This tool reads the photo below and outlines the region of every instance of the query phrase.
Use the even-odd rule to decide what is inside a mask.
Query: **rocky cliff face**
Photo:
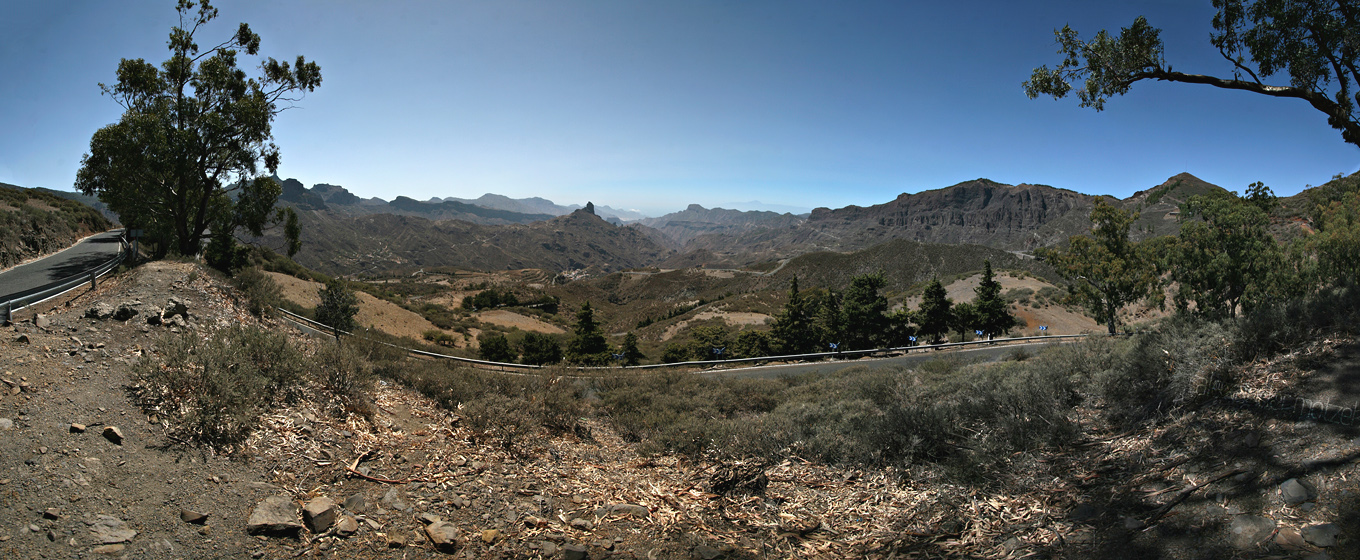
[[[1091,196],[1041,185],[1004,185],[983,178],[938,190],[901,195],[889,203],[867,207],[851,206],[835,210],[820,208],[813,211],[806,226],[830,233],[843,233],[855,237],[910,240],[935,243],[971,243],[1012,250],[1025,250],[1051,243],[1068,228],[1055,226],[1071,221],[1066,219],[1075,214],[1085,218],[1093,204]]]

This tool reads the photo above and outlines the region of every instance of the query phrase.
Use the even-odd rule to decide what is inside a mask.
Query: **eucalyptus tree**
[[[1275,97],[1299,99],[1326,115],[1330,125],[1341,132],[1344,141],[1360,147],[1360,126],[1355,107],[1360,101],[1360,59],[1360,0],[1212,0],[1217,12],[1213,19],[1210,41],[1230,66],[1232,75],[1223,77],[1175,71],[1165,58],[1160,31],[1141,16],[1115,36],[1102,29],[1091,40],[1083,40],[1069,25],[1054,31],[1063,60],[1054,68],[1040,66],[1022,86],[1031,99],[1045,94],[1060,99],[1075,91],[1081,106],[1102,110],[1109,97],[1126,94],[1135,82],[1153,80],[1206,85]]]
[[[159,256],[172,249],[183,255],[198,254],[206,231],[227,235],[242,230],[259,237],[268,226],[284,223],[289,255],[298,250],[296,218],[289,209],[274,209],[282,188],[272,177],[280,163],[280,149],[273,143],[271,128],[275,116],[322,83],[319,66],[299,55],[293,63],[264,57],[259,66],[259,76],[251,77],[239,67],[241,55],[258,57],[261,38],[244,22],[226,39],[206,49],[199,46],[199,32],[219,14],[207,1],[180,0],[177,7],[180,23],[171,29],[168,44],[171,56],[158,66],[143,59],[121,59],[113,86],[100,84],[101,91],[125,109],[119,121],[95,131],[75,184],[85,194],[99,196],[128,228],[144,229],[146,239],[156,242]]]

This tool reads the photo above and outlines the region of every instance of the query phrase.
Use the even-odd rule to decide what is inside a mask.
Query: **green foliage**
[[[769,332],[756,330],[744,330],[737,335],[729,351],[730,357],[737,358],[745,358],[771,356],[776,354],[774,347],[775,341]]]
[[[545,365],[559,363],[563,358],[561,346],[556,338],[550,335],[531,331],[526,333],[520,343],[521,361],[526,364],[537,365]]]
[[[951,308],[954,303],[946,297],[947,292],[937,278],[932,280],[923,293],[923,299],[915,315],[915,321],[919,327],[920,332],[930,338],[932,342],[937,342],[950,328],[953,315]]]
[[[274,280],[257,267],[250,267],[237,272],[232,278],[232,282],[245,299],[249,312],[258,317],[272,316],[276,307],[280,307],[283,302],[280,288]]]
[[[701,360],[715,360],[725,357],[732,357],[727,348],[729,346],[728,331],[725,327],[717,325],[706,325],[692,328],[689,332],[691,349],[690,354]],[[719,348],[723,353],[719,355]]]
[[[565,354],[566,360],[573,363],[585,365],[604,365],[608,363],[610,356],[608,344],[594,318],[594,310],[587,300],[576,314],[577,323],[574,329],[574,336],[568,344]]]
[[[847,330],[846,318],[842,308],[842,294],[833,290],[826,290],[817,298],[818,308],[814,322],[817,334],[821,344],[815,347],[820,352],[830,351],[830,343],[836,343],[843,351]]]
[[[351,413],[370,418],[376,410],[372,395],[374,382],[373,367],[352,345],[323,344],[316,352],[312,359],[313,366],[318,369],[318,380],[322,386],[334,400],[331,410],[339,418]]]
[[[158,67],[141,59],[123,59],[118,66],[116,84],[100,88],[125,110],[119,121],[95,132],[77,175],[76,186],[87,195],[98,195],[128,228],[144,228],[147,242],[153,242],[161,256],[172,248],[182,255],[196,255],[208,227],[228,235],[240,229],[258,238],[271,223],[297,223],[289,209],[273,210],[282,187],[270,177],[280,163],[279,149],[272,143],[271,123],[284,106],[322,83],[319,67],[299,56],[293,64],[268,58],[261,63],[262,75],[251,79],[237,66],[238,54],[257,56],[261,38],[243,23],[229,39],[200,54],[196,33],[217,16],[217,10],[204,1],[197,4],[182,1],[177,8],[181,22],[170,32],[171,57]],[[219,240],[218,255],[232,254],[234,242],[229,235]],[[295,252],[296,238],[289,239],[289,253]],[[284,233],[297,234],[295,226]]]
[[[422,338],[425,340],[441,346],[454,347],[456,342],[453,336],[440,330],[431,329],[422,332]]]
[[[343,279],[333,279],[318,291],[320,302],[315,311],[317,321],[327,325],[338,331],[353,331],[356,325],[354,319],[358,311],[358,299],[355,293]]]
[[[448,410],[456,410],[480,436],[497,442],[506,449],[514,449],[543,433],[576,433],[582,410],[582,391],[579,385],[560,377],[514,376],[462,367],[443,362],[406,362],[390,371],[396,379],[430,397]]]
[[[620,348],[620,353],[623,357],[623,365],[628,366],[634,366],[639,364],[641,360],[647,358],[640,350],[638,346],[638,338],[635,333],[629,332],[625,336],[622,344]]]
[[[1158,284],[1155,261],[1148,249],[1151,245],[1135,243],[1129,239],[1129,228],[1139,216],[1116,208],[1105,201],[1103,197],[1098,197],[1090,217],[1094,225],[1091,235],[1072,236],[1065,250],[1040,252],[1063,277],[1073,282],[1069,288],[1074,298],[1088,307],[1099,322],[1106,324],[1110,333],[1115,334],[1118,326],[1118,311],[1124,306],[1151,296]]]
[[[672,341],[665,345],[661,359],[663,363],[675,363],[689,361],[691,354],[691,346]]]
[[[799,289],[796,275],[790,281],[788,300],[782,310],[775,315],[772,325],[771,333],[776,349],[783,354],[797,354],[813,352],[817,343],[817,335],[813,323],[811,306]]]
[[[482,360],[505,363],[510,363],[517,357],[508,340],[503,334],[495,332],[482,332],[478,337],[478,355]]]
[[[1339,196],[1337,200],[1327,202],[1325,206],[1320,205],[1318,213],[1319,217],[1315,223],[1319,232],[1312,242],[1317,255],[1319,271],[1328,282],[1339,285],[1356,282],[1357,273],[1360,269],[1360,190]]]
[[[960,337],[960,341],[967,341],[980,324],[980,315],[973,302],[960,302],[952,306],[950,317],[950,327],[959,333]]]
[[[141,407],[160,414],[174,421],[173,431],[181,437],[219,449],[229,450],[246,439],[255,427],[260,416],[279,404],[295,398],[306,369],[306,362],[300,352],[282,335],[252,327],[233,326],[206,337],[196,332],[162,337],[157,343],[157,352],[147,354],[134,366],[134,375],[140,382],[133,390]]]
[[[1239,305],[1246,311],[1259,302],[1275,299],[1282,286],[1271,285],[1272,272],[1282,269],[1284,255],[1279,245],[1268,232],[1269,216],[1259,207],[1229,193],[1192,197],[1185,208],[1187,217],[1198,217],[1203,219],[1184,223],[1169,256],[1172,263],[1171,277],[1178,285],[1175,301],[1179,309],[1184,310],[1193,302],[1197,313],[1210,316],[1236,316]]]
[[[1360,146],[1360,124],[1354,111],[1360,95],[1355,86],[1360,82],[1360,51],[1353,46],[1360,41],[1360,26],[1355,26],[1353,0],[1330,2],[1300,2],[1289,0],[1214,0],[1217,11],[1209,41],[1234,65],[1231,79],[1173,71],[1163,56],[1164,44],[1158,31],[1141,16],[1114,37],[1102,29],[1091,41],[1083,41],[1068,25],[1055,32],[1063,60],[1056,68],[1038,67],[1023,85],[1030,99],[1044,94],[1061,99],[1073,90],[1072,82],[1083,81],[1077,93],[1081,106],[1101,110],[1109,97],[1125,94],[1136,81],[1151,80],[1201,84],[1267,95],[1305,100],[1315,109],[1327,115],[1330,126],[1341,131],[1344,141]],[[1288,85],[1267,84],[1264,80],[1280,72],[1288,74]]]
[[[883,274],[855,276],[843,295],[844,343],[843,349],[851,350],[876,348],[886,343],[885,334],[888,330],[888,318],[886,314],[888,307],[887,299],[878,293],[886,283]]]
[[[464,296],[461,306],[465,309],[489,309],[504,306],[514,306],[521,305],[516,295],[509,291],[499,292],[494,289],[488,289],[478,293],[473,296]]]
[[[1003,335],[1017,325],[1017,320],[1009,311],[1006,299],[1001,296],[1001,285],[994,277],[991,266],[990,261],[984,261],[984,271],[980,284],[975,290],[976,295],[973,304],[976,315],[976,327],[983,332],[983,337],[991,337]]]

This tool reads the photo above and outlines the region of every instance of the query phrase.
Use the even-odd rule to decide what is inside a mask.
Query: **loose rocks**
[[[336,502],[328,497],[318,497],[308,502],[304,508],[304,520],[309,530],[315,533],[321,533],[328,530],[337,518],[338,510]]]
[[[97,542],[101,544],[115,544],[129,542],[137,535],[136,531],[128,528],[123,520],[113,516],[100,514],[92,521],[87,522],[90,526],[90,530]]]
[[[181,509],[180,516],[182,521],[188,523],[201,525],[205,524],[209,514],[192,511],[187,509]]]
[[[303,526],[297,519],[297,506],[289,496],[273,496],[266,499],[257,506],[250,516],[247,525],[247,532],[251,534],[276,535],[296,534]]]
[[[1268,538],[1274,533],[1276,525],[1274,520],[1263,517],[1248,515],[1235,516],[1229,527],[1231,541],[1234,547],[1245,550],[1254,548],[1258,543]]]
[[[124,436],[120,429],[115,426],[107,426],[103,432],[103,437],[115,444],[121,445],[124,439]]]
[[[1296,479],[1291,478],[1280,485],[1280,494],[1281,498],[1286,504],[1293,505],[1297,505],[1309,500],[1315,496],[1311,488]]]
[[[1335,525],[1331,523],[1309,525],[1302,528],[1301,533],[1302,538],[1309,543],[1321,547],[1331,547],[1337,545],[1337,538],[1340,534],[1340,529]]]
[[[443,521],[437,521],[426,526],[425,531],[427,536],[436,549],[446,553],[451,553],[456,551],[459,545],[459,532],[456,527]]]

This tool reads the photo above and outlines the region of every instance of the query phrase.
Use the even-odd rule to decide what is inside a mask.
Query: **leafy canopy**
[[[250,77],[238,65],[239,55],[258,56],[261,39],[243,22],[225,42],[200,50],[198,31],[218,16],[217,10],[206,1],[179,0],[179,25],[172,28],[168,44],[172,56],[158,66],[141,59],[122,59],[117,70],[117,82],[111,86],[100,83],[101,90],[125,109],[119,121],[95,131],[75,184],[86,195],[98,195],[128,228],[144,229],[146,238],[156,244],[159,256],[173,249],[184,255],[196,255],[207,230],[226,236],[242,230],[258,238],[266,227],[284,223],[288,254],[297,252],[298,225],[290,209],[274,210],[282,186],[271,178],[280,163],[280,151],[272,141],[271,122],[279,112],[321,84],[320,66],[299,55],[293,63],[266,58],[260,64],[260,76]]]
[[[1360,59],[1360,3],[1356,0],[1213,0],[1218,11],[1212,22],[1211,42],[1231,66],[1231,78],[1177,72],[1165,61],[1160,31],[1140,16],[1115,36],[1103,30],[1086,42],[1069,25],[1055,31],[1062,62],[1053,69],[1046,65],[1035,69],[1023,86],[1030,99],[1043,94],[1062,99],[1074,90],[1074,81],[1081,84],[1075,91],[1081,106],[1102,110],[1109,97],[1126,94],[1133,84],[1144,79],[1209,85],[1276,97],[1302,99],[1327,116],[1329,125],[1341,132],[1344,141],[1360,147],[1360,123],[1354,109],[1360,101]],[[1287,83],[1268,83],[1264,80],[1280,74],[1287,76]]]
[[[1132,242],[1129,238],[1130,227],[1138,219],[1138,214],[1118,209],[1106,202],[1103,197],[1097,197],[1090,218],[1094,225],[1090,234],[1070,237],[1067,249],[1058,251],[1045,251],[1040,254],[1050,262],[1061,276],[1073,282],[1069,287],[1074,297],[1087,305],[1099,322],[1107,325],[1110,335],[1117,332],[1118,312],[1121,308],[1151,295],[1159,283],[1154,260],[1149,253],[1148,246]]]

